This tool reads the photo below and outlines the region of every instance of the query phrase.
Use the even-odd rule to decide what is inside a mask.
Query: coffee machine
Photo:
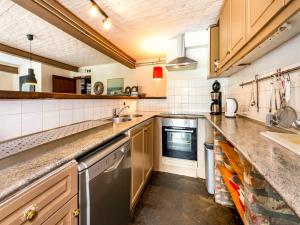
[[[213,91],[211,93],[211,99],[212,101],[210,109],[211,111],[210,113],[213,115],[218,115],[222,113],[222,92],[220,92],[221,87],[220,83],[217,80],[213,83],[212,87]]]

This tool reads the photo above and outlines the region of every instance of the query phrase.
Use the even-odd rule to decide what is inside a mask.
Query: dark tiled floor
[[[243,225],[236,211],[219,205],[215,203],[213,197],[207,193],[204,180],[166,173],[154,172],[141,199],[136,208],[131,225]]]

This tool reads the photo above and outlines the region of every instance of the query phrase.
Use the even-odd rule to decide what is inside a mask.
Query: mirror
[[[128,55],[112,48],[115,54],[110,57],[106,55],[101,53],[101,49],[93,48],[88,43],[80,41],[86,39],[81,39],[60,29],[52,23],[35,15],[35,14],[22,7],[11,0],[2,0],[0,10],[0,76],[0,88],[1,96],[7,96],[17,98],[22,94],[18,93],[14,95],[7,91],[21,92],[25,92],[28,97],[30,92],[35,94],[31,96],[39,96],[35,93],[43,92],[47,98],[52,97],[49,93],[63,93],[79,95],[124,95],[125,87],[139,86],[138,90],[148,96],[156,95],[158,92],[162,96],[166,95],[166,81],[165,77],[160,81],[153,80],[153,64],[142,68],[132,69],[132,65],[128,67]],[[35,86],[27,83],[30,78],[34,78],[36,83]],[[29,77],[28,69],[32,69],[34,76]],[[118,62],[116,60],[123,62],[125,61],[125,65]],[[104,52],[110,52],[107,48]],[[122,60],[116,56],[120,56]]]

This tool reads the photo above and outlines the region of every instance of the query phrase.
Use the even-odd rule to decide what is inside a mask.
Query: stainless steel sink
[[[142,117],[144,115],[136,114],[129,114],[127,115],[121,115],[118,117],[114,117],[111,119],[113,123],[117,123],[126,122],[130,121],[138,117]]]

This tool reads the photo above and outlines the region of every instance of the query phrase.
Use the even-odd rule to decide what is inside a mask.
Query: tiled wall
[[[246,86],[243,88],[239,86],[240,83],[249,81],[254,79],[255,74],[259,74],[260,78],[275,72],[278,68],[285,69],[300,65],[300,34],[276,49],[254,62],[248,67],[230,77],[228,83],[228,96],[236,98],[239,104],[239,113],[260,121],[265,122],[265,118],[268,111],[270,95],[270,80],[266,80],[259,83],[259,101],[260,109],[258,113],[255,107],[250,107],[248,112],[248,108],[251,95],[251,85]],[[291,80],[291,99],[289,103],[298,113],[298,118],[300,118],[300,71],[296,71],[290,74]],[[274,100],[273,103],[273,112],[275,112],[274,105]]]
[[[71,124],[89,120],[111,117],[113,108],[118,108],[122,107],[124,102],[131,107],[127,112],[132,112],[136,111],[137,100],[60,100],[0,100],[0,141],[4,141],[10,139],[34,133],[59,127]]]
[[[160,111],[176,113],[194,113],[209,112],[210,108],[211,100],[210,93],[212,90],[212,83],[216,80],[208,80],[199,76],[199,78],[192,77],[186,76],[168,77],[167,88],[168,92],[166,100],[138,100],[138,111]],[[221,90],[223,94],[223,105],[226,95],[227,79],[218,79],[222,86]]]

